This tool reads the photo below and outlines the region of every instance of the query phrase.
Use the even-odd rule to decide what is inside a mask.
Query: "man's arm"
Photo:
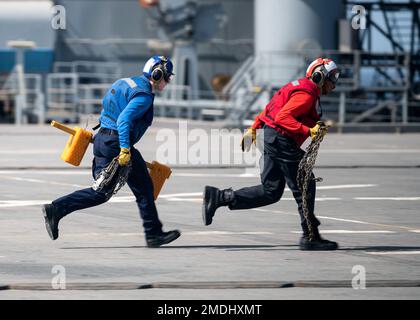
[[[287,102],[276,116],[275,121],[280,126],[293,133],[303,134],[309,136],[310,128],[304,125],[297,120],[300,116],[305,115],[309,113],[314,101],[312,96],[308,93],[300,91],[293,94],[292,95],[288,102]]]
[[[139,94],[139,95],[130,100],[129,104],[127,106],[121,113],[118,118],[117,122],[117,126],[119,135],[120,148],[130,149],[130,129],[132,126],[133,121],[143,116],[151,106],[152,101],[150,96],[143,94]]]
[[[260,119],[260,115],[261,116],[265,114],[265,108],[263,111],[258,114],[255,118],[254,122],[252,126],[252,129],[261,129],[263,127],[263,123]]]

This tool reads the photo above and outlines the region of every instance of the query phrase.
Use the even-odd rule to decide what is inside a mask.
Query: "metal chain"
[[[119,165],[118,161],[118,157],[115,157],[107,167],[103,169],[95,180],[92,187],[95,191],[100,192],[105,192],[106,196],[110,198],[111,196],[116,194],[126,183],[132,167],[131,161],[125,166]]]
[[[132,169],[132,164],[131,160],[124,166],[120,167],[119,173],[116,185],[115,186],[113,191],[113,195],[115,195],[126,183],[128,179],[130,173]]]
[[[327,126],[322,122],[317,122],[320,126],[315,138],[310,144],[307,148],[304,156],[300,162],[298,168],[297,176],[297,180],[298,186],[301,191],[302,197],[302,208],[304,216],[305,217],[309,232],[309,239],[313,239],[313,230],[312,225],[309,219],[309,212],[307,204],[308,194],[307,194],[310,181],[311,174],[315,164],[320,145],[322,141],[324,136],[321,132],[327,130]],[[323,178],[315,178],[315,181],[321,182]]]

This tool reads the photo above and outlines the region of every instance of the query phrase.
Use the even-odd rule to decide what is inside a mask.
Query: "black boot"
[[[177,239],[181,234],[178,230],[174,230],[167,232],[163,232],[159,234],[155,235],[146,235],[146,242],[148,247],[151,248],[156,248],[161,246],[162,245],[167,244]]]
[[[61,214],[56,208],[53,204],[46,204],[45,206],[44,204],[42,209],[45,221],[45,225],[48,233],[50,237],[53,241],[57,239],[59,235],[59,231],[58,226],[60,220],[64,215]]]
[[[234,193],[232,189],[218,190],[220,189],[206,185],[203,196],[202,215],[203,221],[205,225],[211,225],[213,217],[217,208],[228,205],[234,201]]]
[[[301,239],[300,240],[299,247],[300,245],[300,250],[311,251],[326,251],[337,250],[339,245],[335,242],[327,240],[322,238],[319,233],[318,228],[315,227],[313,230],[313,236],[311,240],[310,238],[308,229],[304,229],[303,235]]]

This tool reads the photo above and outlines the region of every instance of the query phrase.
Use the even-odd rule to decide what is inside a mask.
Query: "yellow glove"
[[[120,151],[119,158],[118,156],[118,161],[121,166],[123,166],[127,165],[131,158],[131,156],[130,149],[125,148],[121,148]]]
[[[246,151],[248,152],[250,149],[252,144],[256,145],[256,129],[250,128],[248,128],[243,137],[241,141],[241,147],[243,152]]]
[[[321,127],[320,123],[318,123],[312,128],[310,128],[310,133],[312,140],[315,140],[316,136],[318,133],[319,132],[322,136],[322,137],[326,135],[328,131],[328,127],[322,124],[323,126]]]

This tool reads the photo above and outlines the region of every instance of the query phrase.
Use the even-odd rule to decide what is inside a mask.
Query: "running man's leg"
[[[112,188],[110,185],[109,188],[98,192],[92,188],[88,188],[76,191],[70,194],[54,200],[51,204],[47,204],[43,206],[43,212],[46,228],[48,233],[53,240],[57,239],[59,231],[58,228],[59,221],[65,216],[74,211],[92,207],[103,203],[107,201],[111,195],[108,190]],[[94,158],[92,168],[92,174],[95,179],[100,172],[119,154],[119,146],[118,137],[99,133],[94,137]]]
[[[229,209],[234,210],[238,210],[256,208],[272,204],[279,201],[283,194],[285,184],[285,180],[282,172],[280,168],[273,160],[269,154],[265,153],[262,157],[262,161],[264,161],[263,170],[261,173],[261,184],[256,186],[247,187],[234,191],[234,201],[229,205]]]
[[[154,198],[154,190],[152,181],[145,162],[142,157],[139,151],[134,148],[131,148],[132,169],[127,182],[130,188],[135,196],[142,220],[145,233],[146,243],[149,248],[156,248],[169,243],[177,239],[181,233],[177,230],[173,230],[165,232],[162,229],[162,224],[159,220]]]
[[[279,162],[279,166],[281,167],[283,172],[285,176],[286,182],[292,193],[298,206],[298,211],[300,216],[302,228],[305,234],[308,230],[308,226],[303,210],[302,194],[298,186],[297,181],[297,175],[298,167],[299,163],[295,162]],[[312,172],[310,179],[308,187],[307,197],[308,215],[309,221],[312,227],[318,227],[320,224],[319,220],[315,217],[314,212],[315,205],[316,187],[316,183]]]
[[[109,200],[108,189],[98,192],[89,187],[85,189],[79,190],[55,200],[52,203],[56,210],[63,216],[75,211],[99,205]],[[113,136],[99,133],[95,136],[94,143],[94,157],[92,167],[92,175],[94,180],[100,172],[109,165],[109,164],[119,153],[119,145],[118,136]],[[111,190],[112,186],[109,187]]]
[[[134,148],[131,148],[132,171],[130,173],[127,183],[135,196],[138,208],[140,212],[140,216],[143,222],[144,229],[146,234],[158,234],[162,232],[162,224],[158,217],[158,213],[155,205],[154,196],[153,184],[145,162],[139,151]]]
[[[313,233],[310,234],[307,220],[304,215],[303,208],[302,195],[298,187],[296,177],[297,177],[298,163],[282,163],[282,171],[285,173],[286,181],[293,194],[298,205],[298,208],[301,220],[301,224],[303,232],[299,245],[301,250],[335,250],[339,247],[336,242],[323,239],[320,235],[318,227],[320,224],[319,220],[315,217],[314,212],[315,200],[316,184],[313,173],[312,173],[310,178],[311,180],[308,187],[308,195],[307,199],[308,211],[308,219]]]
[[[274,130],[271,131],[264,129],[264,146],[263,155],[260,160],[261,178],[261,184],[256,186],[248,187],[234,191],[231,189],[220,190],[214,187],[208,186],[205,187],[203,199],[202,214],[204,225],[210,225],[216,210],[222,206],[228,206],[232,210],[240,210],[260,207],[275,203],[280,200],[284,190],[285,184],[285,180],[280,167],[275,162],[273,156],[276,156],[275,147],[277,132]]]

